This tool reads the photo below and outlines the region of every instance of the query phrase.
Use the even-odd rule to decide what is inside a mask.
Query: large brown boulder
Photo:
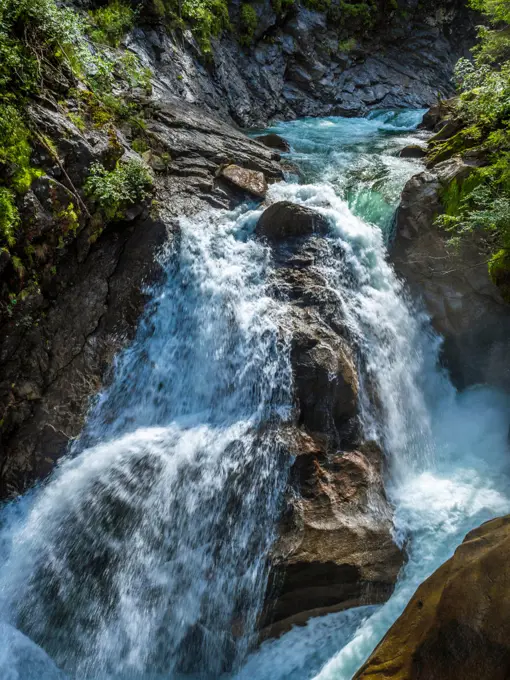
[[[237,189],[252,195],[258,198],[262,198],[267,194],[268,186],[264,173],[259,171],[244,168],[234,164],[230,164],[221,169],[219,175]]]
[[[309,236],[313,234],[324,234],[330,229],[326,218],[314,210],[288,201],[282,201],[272,205],[265,210],[258,222],[256,228],[256,234],[273,241],[281,241],[290,238]]]
[[[507,680],[510,675],[510,515],[487,523],[470,533],[451,559],[439,568],[418,590],[402,615],[393,626],[367,662],[355,677],[359,680],[470,680]]]
[[[391,594],[404,558],[403,552],[394,542],[392,536],[392,509],[385,496],[382,472],[383,456],[376,444],[368,443],[353,451],[328,452],[322,440],[309,437],[300,429],[290,434],[290,450],[297,457],[291,473],[294,492],[289,501],[280,530],[280,537],[273,554],[272,584],[266,607],[263,636],[275,636],[287,631],[294,625],[303,625],[309,618],[367,604],[378,604],[386,601]]]
[[[281,428],[280,437],[290,455],[296,457],[290,475],[286,507],[280,527],[278,540],[272,552],[270,582],[261,623],[263,637],[279,635],[294,625],[304,624],[310,617],[366,604],[383,602],[390,596],[404,558],[403,552],[392,540],[392,509],[385,495],[383,481],[383,456],[376,444],[364,442],[359,425],[359,388],[356,355],[344,318],[341,298],[328,284],[321,271],[321,263],[331,261],[333,243],[315,234],[309,234],[307,238],[271,241],[275,266],[273,293],[286,300],[287,313],[283,322],[290,337],[295,390],[295,407],[293,423]]]

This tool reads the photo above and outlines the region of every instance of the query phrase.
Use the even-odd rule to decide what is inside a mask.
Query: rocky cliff
[[[406,281],[415,295],[423,299],[435,328],[444,338],[443,357],[456,383],[461,387],[478,383],[487,383],[506,388],[510,387],[510,370],[505,359],[510,348],[510,307],[489,275],[488,262],[490,255],[486,241],[476,233],[469,234],[457,244],[452,243],[452,235],[437,223],[437,217],[459,204],[463,185],[468,185],[471,174],[485,161],[478,155],[449,153],[451,157],[443,159],[433,155],[434,141],[442,142],[458,132],[458,125],[444,112],[433,111],[425,117],[425,124],[437,129],[429,150],[428,169],[409,180],[405,187],[396,217],[396,230],[391,255],[396,270]]]
[[[354,116],[363,115],[373,108],[407,107],[414,108],[427,106],[435,102],[438,94],[445,95],[452,92],[451,73],[457,60],[474,41],[474,21],[463,0],[444,0],[440,3],[403,0],[396,2],[354,3],[336,2],[284,3],[284,11],[277,12],[277,2],[264,0],[252,3],[257,19],[249,44],[228,32],[213,40],[210,58],[205,62],[190,30],[180,36],[164,31],[157,25],[138,27],[126,42],[156,74],[156,92],[164,97],[169,91],[187,101],[197,103],[229,117],[244,127],[265,126],[272,118],[289,119],[306,116],[345,115]],[[230,5],[233,25],[237,27],[241,3],[235,2]],[[356,11],[352,7],[369,11],[367,17]]]

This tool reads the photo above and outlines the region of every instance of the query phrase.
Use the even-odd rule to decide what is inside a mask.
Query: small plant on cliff
[[[105,6],[89,12],[90,19],[93,27],[90,33],[91,37],[95,42],[109,45],[115,47],[119,45],[122,39],[133,27],[136,14],[134,10],[127,4],[120,2],[120,0],[112,0]]]
[[[244,3],[241,7],[241,26],[242,30],[241,43],[247,45],[251,44],[253,42],[254,36],[258,23],[258,16],[252,4]]]
[[[510,3],[506,0],[470,0],[471,6],[485,13],[492,26],[479,29],[479,43],[474,52],[474,60],[460,59],[456,69],[456,77],[460,91],[454,112],[463,126],[455,135],[434,145],[431,158],[436,161],[469,151],[477,157],[482,167],[475,168],[461,184],[455,181],[444,189],[442,199],[446,213],[437,219],[439,224],[449,230],[457,241],[470,232],[479,231],[485,241],[488,251],[494,253],[488,267],[494,281],[500,285],[510,277],[503,276],[503,269],[510,265],[510,29]]]
[[[145,200],[151,193],[153,185],[153,178],[148,168],[141,162],[135,159],[131,159],[126,162],[119,161],[114,170],[109,171],[98,163],[92,165],[89,176],[85,184],[85,192],[97,205],[106,222],[121,220],[125,214],[126,207]]]
[[[15,202],[14,193],[5,187],[0,186],[0,241],[8,247],[14,246],[16,241],[15,231],[19,223],[19,214]]]

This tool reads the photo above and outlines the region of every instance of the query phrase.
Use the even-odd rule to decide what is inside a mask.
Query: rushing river
[[[279,448],[278,425],[291,417],[292,379],[287,338],[281,330],[286,304],[270,298],[267,286],[272,267],[270,250],[252,236],[261,209],[246,204],[234,212],[216,211],[182,221],[178,251],[160,255],[167,269],[166,282],[156,289],[134,344],[117,359],[114,381],[95,403],[83,435],[47,485],[4,508],[0,548],[0,677],[6,680],[232,678],[239,680],[349,680],[405,606],[418,585],[452,553],[467,531],[492,517],[510,512],[507,397],[484,386],[458,394],[438,364],[440,340],[431,332],[425,314],[408,299],[385,257],[396,205],[405,181],[421,168],[419,161],[398,159],[398,150],[416,139],[420,112],[383,112],[365,119],[326,119],[294,121],[274,128],[292,144],[291,160],[303,170],[301,183],[291,181],[271,187],[269,200],[287,199],[313,207],[327,216],[342,247],[342,261],[326,260],[320,267],[331,288],[341,293],[347,321],[362,353],[362,382],[376,386],[381,405],[376,414],[363,394],[362,413],[366,436],[380,440],[389,461],[388,493],[395,507],[395,540],[406,541],[409,557],[393,596],[384,606],[360,608],[314,620],[251,653],[266,582],[266,557],[272,542],[290,462]]]

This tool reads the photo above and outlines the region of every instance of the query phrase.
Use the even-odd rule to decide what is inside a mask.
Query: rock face
[[[377,445],[362,441],[359,424],[358,373],[352,343],[342,317],[340,297],[328,288],[320,272],[320,265],[331,253],[329,240],[318,235],[313,225],[325,219],[319,213],[287,203],[278,203],[266,209],[257,226],[257,233],[272,233],[272,226],[278,230],[271,241],[276,270],[273,291],[288,303],[288,313],[284,322],[292,337],[291,358],[294,375],[296,406],[294,422],[281,432],[281,438],[295,462],[292,468],[287,502],[272,559],[270,582],[261,623],[263,636],[279,635],[295,624],[304,624],[309,617],[360,605],[385,601],[391,593],[405,556],[392,540],[392,509],[385,496],[383,481],[383,456]],[[306,229],[283,229],[280,214],[302,216]]]
[[[393,626],[362,669],[354,676],[358,680],[369,680],[382,677],[394,680],[504,680],[510,676],[510,571],[508,561],[510,546],[510,517],[504,517],[487,523],[470,533],[451,559],[443,565],[419,588],[402,615]]]
[[[434,219],[444,211],[441,199],[442,192],[455,181],[462,182],[474,168],[469,161],[456,158],[439,164],[432,169],[411,178],[404,189],[396,220],[396,233],[391,255],[396,270],[409,284],[413,292],[423,298],[436,330],[444,336],[444,357],[455,381],[461,386],[485,382],[506,387],[510,386],[510,369],[505,358],[510,350],[510,309],[489,277],[487,269],[487,253],[483,251],[475,237],[465,239],[458,250],[446,246],[450,235],[435,226]]]
[[[162,245],[178,248],[178,215],[189,214],[211,207],[230,207],[242,198],[229,181],[217,175],[220,168],[234,158],[242,171],[255,174],[260,184],[283,177],[274,152],[252,141],[231,126],[205,115],[200,110],[180,102],[168,102],[152,109],[145,123],[159,158],[169,158],[156,177],[156,197],[159,207],[158,217],[151,216],[147,204],[133,205],[122,222],[110,225],[96,240],[89,219],[82,219],[75,236],[60,247],[48,240],[57,227],[50,199],[66,206],[69,202],[70,190],[64,185],[70,180],[74,187],[82,187],[92,162],[104,160],[111,147],[108,133],[94,130],[82,134],[63,113],[38,106],[33,113],[39,131],[53,141],[68,179],[43,149],[38,150],[40,166],[47,174],[37,180],[24,199],[23,218],[27,224],[36,225],[39,231],[33,235],[33,247],[42,249],[39,257],[58,258],[47,262],[47,271],[53,263],[56,271],[41,280],[39,289],[26,296],[8,314],[0,315],[0,499],[16,495],[50,472],[55,462],[65,451],[70,439],[79,435],[90,399],[100,387],[114,356],[131,339],[146,298],[141,289],[162,274],[154,257]],[[0,262],[0,284],[10,285],[10,264]],[[117,131],[121,154],[132,154],[122,133]]]
[[[171,37],[155,26],[137,29],[130,38],[129,47],[140,55],[145,64],[153,66],[158,78],[158,88],[162,94],[169,91],[187,101],[197,103],[249,127],[265,126],[270,119],[325,115],[363,115],[373,108],[428,106],[436,101],[438,92],[444,96],[452,92],[451,75],[454,64],[475,42],[474,22],[463,0],[445,0],[441,2],[401,0],[397,8],[383,11],[383,23],[362,32],[359,40],[351,37],[355,19],[346,11],[332,20],[322,12],[313,11],[297,3],[277,17],[270,0],[261,0],[253,4],[259,19],[253,46],[243,46],[229,33],[213,41],[212,52],[207,64],[200,57],[199,48],[188,31],[181,39]],[[231,14],[235,23],[239,3],[231,3]]]
[[[426,156],[426,148],[419,145],[414,144],[405,147],[399,152],[399,157],[404,158],[422,158]]]

